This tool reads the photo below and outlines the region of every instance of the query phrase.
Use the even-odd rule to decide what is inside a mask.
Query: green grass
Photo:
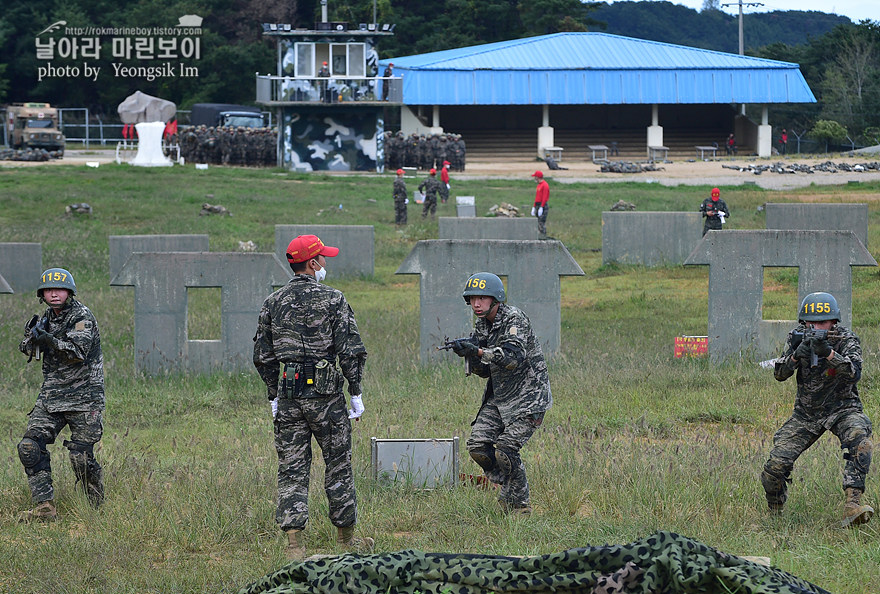
[[[419,287],[417,278],[393,273],[418,240],[436,237],[437,227],[411,208],[406,232],[394,230],[390,176],[333,176],[216,168],[199,172],[190,167],[157,170],[110,165],[97,169],[62,166],[0,169],[0,242],[42,242],[44,265],[68,267],[74,274],[82,301],[94,311],[100,323],[106,365],[107,401],[105,435],[97,454],[106,471],[107,504],[95,513],[76,489],[61,443],[51,446],[61,522],[36,526],[16,524],[17,512],[29,506],[29,492],[15,449],[42,379],[39,369],[16,351],[25,320],[40,309],[33,294],[0,295],[0,429],[5,441],[0,468],[0,592],[130,593],[231,592],[283,564],[283,541],[274,523],[276,461],[265,389],[254,371],[204,376],[142,377],[133,370],[133,291],[109,285],[108,235],[171,233],[209,233],[212,251],[236,251],[239,241],[253,240],[262,252],[273,252],[275,223],[375,224],[375,275],[362,279],[335,279],[331,260],[327,282],[343,290],[354,308],[369,354],[364,392],[366,414],[354,427],[354,458],[362,533],[375,536],[379,552],[405,549],[520,555],[549,553],[572,547],[630,542],[658,529],[673,530],[733,554],[770,556],[775,565],[836,593],[880,592],[879,521],[853,531],[836,527],[842,506],[840,449],[827,435],[798,462],[785,515],[769,518],[758,478],[775,430],[791,412],[795,382],[776,383],[770,372],[743,362],[710,367],[708,360],[674,360],[673,336],[706,332],[708,272],[707,268],[602,266],[600,213],[622,198],[642,210],[696,210],[708,189],[637,183],[551,185],[550,234],[564,242],[587,275],[562,279],[562,350],[549,362],[554,402],[543,427],[524,450],[535,512],[528,520],[503,517],[491,493],[467,488],[426,492],[404,485],[383,488],[371,482],[369,437],[466,437],[482,393],[483,381],[465,377],[459,364],[418,365]],[[753,186],[721,188],[732,211],[731,228],[764,228],[761,203],[807,200],[869,203],[869,248],[880,246],[880,182],[842,187],[813,187],[776,193]],[[879,419],[876,395],[880,287],[877,269],[855,268],[853,326],[862,338],[866,364],[860,390],[869,416]],[[478,214],[501,201],[529,207],[535,184],[524,175],[522,180],[455,181],[452,194],[475,195]],[[764,319],[790,319],[797,306],[797,270],[781,269],[765,273]],[[319,463],[315,465],[307,543],[311,552],[335,553]],[[211,337],[218,294],[200,294],[190,323],[199,336]],[[203,202],[226,205],[232,217],[197,216]],[[85,201],[95,209],[92,216],[65,217],[65,205]],[[868,478],[868,501],[878,505],[878,481],[874,472]],[[475,475],[479,470],[462,452],[462,471]],[[439,215],[455,216],[452,202],[439,207]]]

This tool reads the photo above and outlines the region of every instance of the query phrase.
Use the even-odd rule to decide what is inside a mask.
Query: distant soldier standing
[[[407,224],[407,207],[406,205],[408,201],[407,190],[404,178],[404,173],[403,169],[398,169],[393,184],[393,196],[395,212],[395,224],[399,227]]]
[[[518,308],[505,304],[505,289],[500,278],[492,273],[480,272],[471,276],[466,283],[462,294],[477,319],[472,337],[453,341],[453,352],[467,359],[473,373],[488,380],[477,416],[472,423],[471,434],[467,441],[467,449],[472,459],[483,468],[488,479],[502,486],[498,502],[506,513],[531,514],[529,487],[524,465],[519,452],[542,423],[546,412],[552,404],[548,370],[539,341],[534,334],[528,317]]]
[[[830,293],[818,292],[807,295],[801,303],[798,316],[800,325],[791,332],[786,350],[775,363],[774,374],[776,380],[784,381],[796,373],[797,393],[792,415],[775,434],[769,458],[764,466],[761,478],[770,511],[782,513],[795,461],[828,430],[839,439],[844,458],[843,487],[845,497],[842,526],[863,524],[871,519],[875,509],[860,502],[872,457],[872,423],[863,410],[857,387],[862,371],[862,353],[858,336],[840,324],[840,311],[836,300]],[[818,331],[825,335],[809,337],[808,331]]]
[[[266,299],[260,313],[254,343],[254,364],[267,387],[267,393],[273,407],[275,447],[278,455],[278,503],[275,520],[288,537],[287,557],[300,560],[305,556],[304,529],[308,520],[309,481],[312,463],[311,441],[313,437],[320,447],[325,465],[324,489],[328,500],[330,520],[337,529],[337,544],[367,553],[374,545],[373,539],[354,537],[357,507],[352,465],[351,419],[360,417],[364,411],[361,384],[366,353],[352,309],[341,292],[321,283],[326,275],[326,257],[335,257],[340,249],[324,245],[315,235],[303,235],[291,240],[286,255],[295,277]],[[343,386],[347,379],[352,408],[347,411]]]
[[[708,230],[721,230],[726,217],[729,217],[729,210],[724,200],[720,198],[720,192],[719,188],[712,188],[710,197],[705,199],[701,204],[700,211],[704,219],[704,227],[702,233],[704,237]]]
[[[537,184],[535,201],[531,210],[531,215],[536,216],[538,225],[539,237],[545,240],[547,236],[546,229],[546,223],[548,207],[549,193],[549,184],[544,180],[542,171],[535,171],[532,175]]]
[[[439,191],[442,203],[446,203],[449,197],[450,179],[448,168],[451,162],[444,160],[442,163],[442,167],[440,171],[440,184]]]
[[[426,217],[429,213],[433,219],[435,215],[437,202],[437,195],[440,189],[440,183],[436,177],[436,170],[432,168],[429,172],[429,176],[418,186],[419,191],[423,193],[425,197],[423,205],[422,218]]]
[[[43,272],[36,292],[39,300],[49,306],[41,319],[36,316],[26,325],[25,336],[19,346],[20,351],[31,357],[42,357],[43,384],[36,402],[28,417],[27,427],[23,438],[18,445],[18,453],[25,470],[35,508],[21,513],[20,521],[53,520],[57,517],[49,453],[46,446],[54,443],[64,426],[70,427],[70,440],[64,441],[78,483],[82,485],[91,505],[96,508],[104,501],[103,472],[93,453],[94,446],[102,437],[105,402],[104,387],[103,358],[97,321],[90,310],[75,299],[76,286],[71,272],[60,268],[51,268]]]

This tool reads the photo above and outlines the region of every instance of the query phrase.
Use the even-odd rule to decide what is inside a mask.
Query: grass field
[[[25,320],[41,309],[34,294],[0,295],[0,428],[4,441],[0,478],[0,591],[22,593],[157,593],[232,592],[284,564],[283,543],[274,521],[276,459],[264,386],[255,372],[194,376],[142,377],[133,370],[133,290],[109,285],[108,235],[167,233],[208,233],[212,251],[236,251],[239,241],[254,241],[261,252],[274,252],[274,224],[375,224],[375,275],[361,279],[336,279],[329,261],[327,283],[343,290],[355,311],[369,355],[364,389],[365,415],[354,427],[354,454],[361,533],[375,536],[378,552],[403,549],[519,555],[545,554],[573,547],[629,542],[661,529],[675,531],[732,554],[770,556],[774,565],[836,593],[880,592],[880,520],[853,531],[839,528],[842,457],[836,440],[827,435],[798,462],[784,516],[768,517],[758,477],[774,432],[792,410],[795,382],[776,383],[770,372],[746,361],[711,367],[706,359],[673,359],[673,336],[706,333],[708,268],[602,266],[600,213],[622,198],[644,210],[696,210],[708,189],[639,183],[552,185],[548,233],[564,242],[587,275],[562,279],[562,349],[549,363],[554,404],[542,428],[524,450],[535,512],[529,519],[504,517],[490,492],[464,488],[426,492],[408,486],[380,487],[370,480],[369,437],[466,437],[482,392],[483,380],[464,377],[460,365],[418,365],[419,290],[417,277],[393,274],[418,239],[436,238],[436,222],[423,222],[413,207],[404,233],[394,230],[390,176],[327,175],[229,169],[52,166],[0,170],[0,242],[41,242],[44,267],[63,266],[75,275],[80,299],[93,310],[100,324],[105,361],[107,402],[105,434],[97,454],[106,471],[107,503],[94,512],[77,490],[61,443],[50,446],[61,521],[47,525],[18,525],[17,513],[30,505],[26,479],[15,450],[41,382],[40,370],[16,350]],[[855,185],[772,192],[753,186],[722,188],[734,228],[764,228],[762,203],[803,201],[869,203],[869,247],[877,259],[880,242],[880,181]],[[880,418],[877,396],[880,295],[877,269],[854,268],[853,327],[862,338],[865,366],[860,389],[869,417]],[[478,215],[502,201],[529,208],[535,191],[531,180],[454,181],[453,194],[475,195]],[[773,269],[765,272],[764,319],[791,319],[797,308],[797,270]],[[319,462],[315,466],[307,543],[311,552],[335,553]],[[217,303],[210,296],[194,306],[190,324],[209,335]],[[226,206],[232,217],[198,216],[203,201]],[[91,216],[64,216],[65,205],[87,201],[95,210]],[[876,507],[880,500],[876,470],[868,478],[867,500]],[[475,475],[479,469],[462,453],[462,470]],[[439,215],[454,216],[453,204],[439,206]]]

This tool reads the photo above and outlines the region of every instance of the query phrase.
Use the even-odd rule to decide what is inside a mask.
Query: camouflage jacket
[[[796,373],[797,383],[797,393],[794,411],[809,419],[823,419],[831,416],[838,411],[855,409],[861,411],[862,405],[858,394],[857,383],[861,377],[862,361],[860,342],[859,337],[842,325],[838,324],[831,330],[839,336],[828,341],[834,352],[831,360],[819,358],[817,367],[811,368],[809,360],[793,360],[791,356],[794,350],[790,343],[781,357],[775,361],[774,376],[779,381],[784,381]],[[794,330],[802,333],[805,329],[805,325],[800,325]]]
[[[48,412],[53,413],[69,411],[87,411],[104,407],[104,374],[100,335],[96,319],[90,310],[72,297],[57,315],[50,307],[45,311],[46,329],[55,339],[54,348],[42,350],[42,370],[44,378],[39,397]],[[26,333],[19,346],[21,352],[29,356],[36,346],[30,332]]]
[[[274,399],[277,394],[281,363],[329,361],[335,365],[337,358],[343,375],[347,380],[350,395],[360,394],[363,365],[367,354],[353,312],[341,291],[319,283],[311,275],[297,274],[283,287],[274,292],[265,300],[260,313],[254,343],[254,364],[267,387],[269,399]]]
[[[429,176],[419,185],[418,189],[424,192],[426,199],[436,198],[437,193],[440,189],[440,181],[433,176]]]
[[[725,217],[729,217],[730,215],[729,210],[724,200],[719,198],[719,201],[714,201],[710,198],[707,198],[701,203],[700,210],[704,218],[713,219],[720,222],[719,212],[723,212]],[[707,212],[711,210],[716,211],[716,214],[710,215]]]
[[[497,405],[503,419],[507,421],[529,414],[544,412],[551,407],[552,399],[547,367],[540,344],[534,334],[528,317],[518,308],[501,303],[491,325],[485,318],[478,318],[472,337],[476,339],[483,350],[483,357],[470,357],[470,369],[479,377],[489,378],[482,401]]]
[[[394,200],[399,201],[404,201],[407,197],[407,192],[405,180],[402,178],[395,178],[393,182],[393,196]]]

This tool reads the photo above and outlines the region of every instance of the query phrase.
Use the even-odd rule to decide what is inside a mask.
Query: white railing
[[[397,103],[402,102],[402,77],[342,77],[338,76],[326,77],[294,77],[256,74],[256,101],[263,104],[280,103],[337,103],[360,102],[378,102],[385,101]]]

